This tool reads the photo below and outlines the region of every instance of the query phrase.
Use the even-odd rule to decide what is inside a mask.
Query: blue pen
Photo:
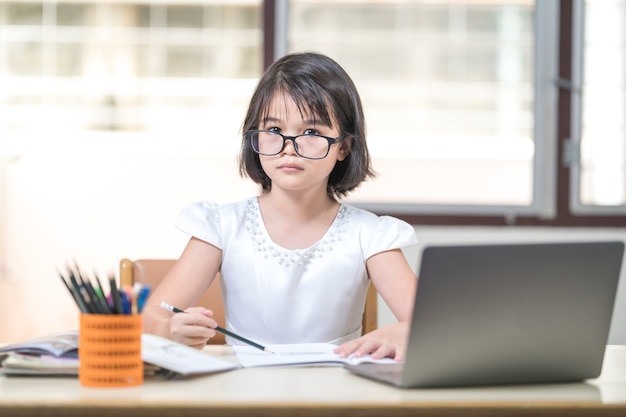
[[[131,301],[128,295],[124,291],[120,291],[119,294],[120,294],[122,310],[122,314],[126,314],[130,315],[131,313]]]
[[[120,292],[125,293],[127,298],[130,311],[126,314],[137,314],[138,312],[138,308],[136,301],[137,295],[134,291],[133,287],[129,285],[124,285]]]
[[[136,299],[137,304],[138,312],[141,313],[144,307],[150,293],[150,286],[146,285],[140,289],[138,294],[137,295],[137,301]]]

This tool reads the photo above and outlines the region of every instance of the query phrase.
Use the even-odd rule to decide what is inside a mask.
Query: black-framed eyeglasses
[[[254,151],[260,155],[269,156],[273,156],[282,152],[286,145],[286,141],[291,140],[293,144],[295,152],[301,157],[309,159],[324,159],[328,154],[332,144],[341,142],[345,139],[345,135],[334,138],[321,135],[309,134],[305,134],[293,136],[288,136],[277,132],[265,130],[251,130],[246,132],[245,136],[250,142]]]

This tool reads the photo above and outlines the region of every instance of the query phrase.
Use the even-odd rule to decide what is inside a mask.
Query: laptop
[[[405,362],[396,364],[378,364],[366,363],[345,366],[348,370],[358,375],[402,387],[445,387],[481,385],[573,382],[596,377],[600,374],[609,331],[624,250],[624,242],[576,242],[572,243],[548,243],[426,247],[423,251],[416,296]]]

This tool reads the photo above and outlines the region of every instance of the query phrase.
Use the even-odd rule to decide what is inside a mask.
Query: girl
[[[262,344],[329,342],[340,345],[336,351],[340,356],[371,354],[375,359],[388,356],[403,361],[417,279],[399,248],[417,243],[413,227],[395,218],[375,214],[342,204],[338,201],[373,174],[365,139],[365,124],[360,97],[351,79],[334,60],[313,52],[286,55],[273,64],[259,81],[244,122],[240,158],[240,172],[262,186],[261,195],[246,200],[221,206],[211,202],[196,203],[184,209],[176,226],[191,237],[179,260],[151,296],[144,311],[145,330],[201,349],[215,333],[211,308],[192,307],[220,270],[227,329]],[[369,278],[399,321],[361,336],[361,322]],[[185,309],[187,314],[173,314],[159,307],[162,300]],[[227,337],[227,343],[239,342]]]

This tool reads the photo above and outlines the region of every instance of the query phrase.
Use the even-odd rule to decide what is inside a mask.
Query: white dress
[[[176,224],[179,229],[222,250],[222,294],[226,316],[226,328],[245,337],[263,344],[328,342],[338,344],[360,336],[366,294],[369,282],[365,262],[371,256],[384,251],[410,246],[418,242],[413,227],[401,220],[387,216],[378,216],[367,211],[342,204],[333,223],[321,239],[307,249],[287,250],[274,243],[267,232],[260,211],[257,196],[249,199],[226,205],[209,202],[199,202],[191,205],[183,210]],[[241,344],[237,340],[227,337],[227,344]]]

